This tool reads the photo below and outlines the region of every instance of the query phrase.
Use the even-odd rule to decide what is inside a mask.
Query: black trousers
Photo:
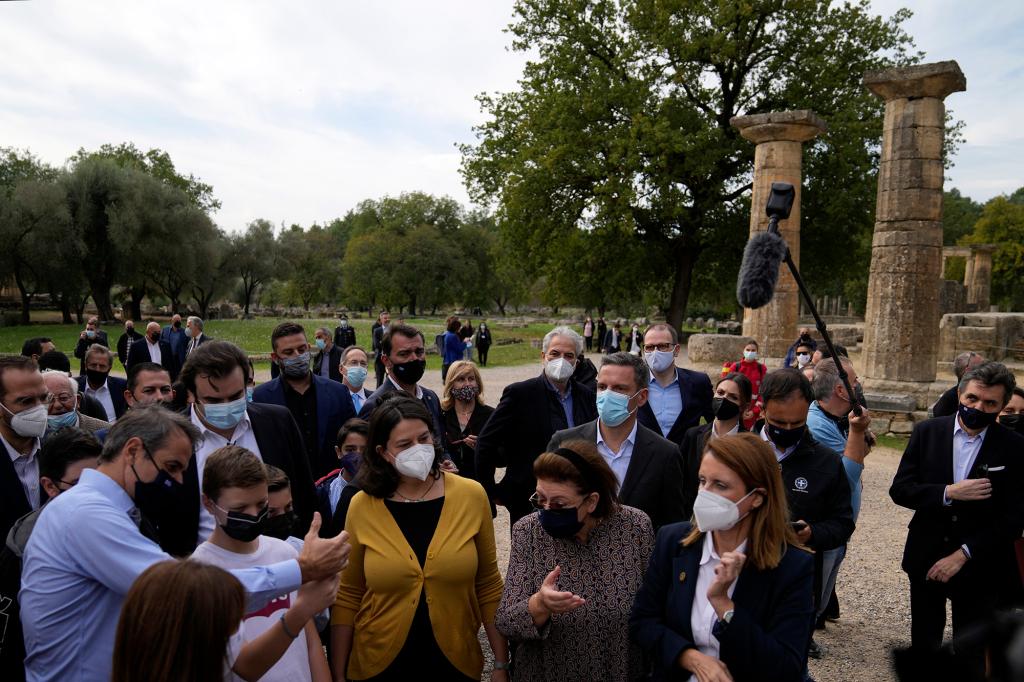
[[[375,361],[376,387],[379,388],[383,382],[385,377],[386,371],[385,367],[382,361],[378,357]]]
[[[501,499],[509,513],[510,519],[509,525],[511,533],[511,527],[520,519],[534,511],[532,506],[526,497],[509,500]]]
[[[946,600],[951,601],[953,640],[971,630],[973,626],[982,624],[993,615],[992,586],[978,574],[972,571],[972,574],[955,576],[949,583],[930,581],[922,577],[910,577],[911,612],[911,644],[916,654],[926,656],[939,649],[942,643],[946,622]],[[957,647],[955,652],[959,667],[980,679],[984,673],[984,648],[980,644]]]
[[[488,356],[489,346],[478,346],[477,349],[478,359],[480,366],[486,366]]]

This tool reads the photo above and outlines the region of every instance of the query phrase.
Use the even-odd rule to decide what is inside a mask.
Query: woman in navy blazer
[[[806,654],[814,620],[812,556],[798,547],[797,537],[788,523],[786,500],[778,464],[769,446],[756,436],[745,433],[710,439],[700,466],[700,488],[694,510],[696,525],[684,522],[663,526],[657,534],[654,551],[643,584],[637,594],[630,619],[630,635],[653,661],[655,680],[695,680],[699,682],[766,680],[779,682],[803,680],[806,668]]]

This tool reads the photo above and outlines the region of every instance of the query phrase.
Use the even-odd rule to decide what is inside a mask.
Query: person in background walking
[[[477,349],[477,353],[480,367],[483,367],[487,365],[488,352],[492,342],[491,332],[486,323],[482,321],[478,326],[474,340],[474,343]]]
[[[726,362],[722,370],[722,377],[732,372],[738,372],[744,374],[750,381],[752,389],[753,399],[751,406],[751,413],[749,417],[744,417],[744,426],[747,430],[751,430],[760,417],[763,405],[760,396],[760,385],[768,371],[766,365],[758,361],[759,346],[755,340],[751,339],[744,345],[742,361],[734,362]]]
[[[478,435],[494,409],[484,403],[483,394],[484,389],[482,379],[478,369],[471,361],[457,361],[450,366],[441,397],[442,421],[445,428],[445,449],[452,458],[460,474],[470,478],[475,478],[475,452]]]
[[[598,319],[596,325],[596,333],[598,352],[605,352],[604,342],[607,331],[607,325],[602,315]]]
[[[461,328],[458,317],[450,317],[446,326],[446,331],[443,337],[443,347],[441,373],[442,381],[445,381],[449,367],[455,362],[462,360],[464,356],[464,343],[460,335]]]
[[[593,350],[594,323],[591,317],[587,316],[583,325],[583,336],[585,343],[585,351],[589,352]]]

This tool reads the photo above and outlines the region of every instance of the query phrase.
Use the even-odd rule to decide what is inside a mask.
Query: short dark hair
[[[407,324],[397,324],[389,325],[388,332],[384,334],[381,340],[381,354],[390,356],[392,348],[392,336],[397,335],[412,339],[419,337],[425,344],[425,337],[419,330],[412,326]]]
[[[621,351],[604,356],[602,360],[602,367],[607,365],[628,367],[632,369],[634,374],[634,379],[637,390],[648,388],[650,377],[650,370],[642,358],[639,356]]]
[[[561,444],[558,449],[566,449],[576,454],[582,461],[588,471],[582,471],[580,467],[570,459],[554,451],[541,454],[534,462],[533,471],[535,478],[573,485],[583,495],[597,493],[599,497],[593,516],[599,518],[607,517],[616,511],[619,507],[618,491],[619,487],[617,477],[599,452],[595,443],[582,440],[573,440]]]
[[[40,370],[49,369],[70,373],[71,369],[70,361],[67,355],[60,351],[56,350],[51,350],[40,355],[38,359],[38,365]]]
[[[679,344],[679,339],[678,330],[672,325],[665,323],[655,323],[648,326],[643,335],[645,343],[646,334],[652,331],[660,331],[669,330],[673,344]]]
[[[268,492],[272,493],[281,491],[290,487],[290,480],[286,473],[281,469],[271,464],[264,464],[267,480]]]
[[[9,370],[33,371],[38,369],[38,365],[33,358],[20,355],[5,355],[0,357],[0,401],[6,397],[6,387],[4,378],[4,374]]]
[[[847,348],[840,344],[833,344],[837,354],[843,357],[849,358],[849,354]],[[832,357],[831,353],[827,345],[822,344],[822,346],[816,350],[820,351],[822,355],[822,359],[827,359]]]
[[[1016,384],[1014,376],[1002,363],[992,361],[986,361],[965,373],[958,386],[958,392],[963,393],[970,381],[977,381],[986,387],[1000,386],[1004,387],[1004,397],[1003,406],[1011,400]]]
[[[1013,390],[1013,395],[1015,395],[1024,399],[1024,389],[1019,386],[1015,386]]]
[[[171,434],[177,429],[187,436],[193,445],[200,439],[200,433],[188,417],[168,409],[160,404],[135,407],[119,417],[110,429],[104,442],[99,458],[99,462],[112,462],[119,456],[128,441],[133,438],[139,438],[148,452],[152,454],[163,446]]]
[[[298,334],[305,336],[305,331],[301,324],[293,322],[287,321],[279,324],[274,328],[271,334],[271,344],[272,350],[276,351],[276,341],[281,338]]]
[[[362,351],[369,361],[370,355],[365,349],[360,346],[356,345],[352,345],[343,349],[341,355],[341,363],[346,362],[348,357],[351,352],[356,351]]]
[[[248,358],[243,350],[231,342],[220,340],[212,340],[201,344],[189,354],[179,376],[179,380],[186,390],[194,395],[196,391],[196,379],[200,376],[216,379],[220,379],[226,377],[232,373],[236,367],[242,370],[243,378],[248,377]]]
[[[205,463],[203,471],[202,492],[211,500],[216,500],[223,489],[234,487],[241,488],[250,488],[267,483],[268,479],[266,470],[261,459],[248,449],[237,445],[227,445],[212,452]]]
[[[350,433],[357,433],[369,438],[369,423],[365,420],[358,418],[350,418],[340,427],[336,437],[336,446],[341,447],[347,437]]]
[[[747,405],[751,402],[753,395],[752,385],[748,377],[742,373],[738,372],[731,372],[719,378],[715,385],[716,389],[722,382],[727,380],[735,382],[739,390],[741,400],[743,405]]]
[[[102,445],[93,435],[78,428],[64,428],[48,436],[44,442],[38,454],[39,476],[48,478],[53,481],[57,481],[63,478],[69,466],[79,461],[88,459],[96,462],[102,450]]]
[[[431,469],[431,475],[436,477],[440,475],[441,450],[436,445],[437,435],[434,431],[433,419],[427,409],[421,401],[406,395],[393,395],[376,407],[370,419],[368,435],[368,442],[356,480],[356,486],[371,496],[385,499],[394,494],[400,479],[398,472],[377,450],[378,447],[385,449],[393,429],[404,419],[416,419],[426,424],[435,440],[435,457]]]
[[[166,373],[170,378],[170,373],[160,365],[156,363],[147,361],[134,364],[130,367],[127,373],[127,389],[130,393],[134,393],[135,388],[137,387],[139,374],[143,372],[161,372]]]
[[[48,337],[34,337],[24,341],[21,351],[21,355],[28,357],[30,357],[34,355],[38,357],[42,354],[42,343],[52,343],[52,339]]]
[[[810,382],[802,372],[795,368],[784,368],[771,371],[765,377],[760,386],[760,394],[765,405],[771,400],[778,400],[783,401],[796,394],[810,404],[815,399]]]
[[[461,327],[460,321],[458,317],[453,316],[448,319],[446,326],[446,330],[449,332],[457,333]]]

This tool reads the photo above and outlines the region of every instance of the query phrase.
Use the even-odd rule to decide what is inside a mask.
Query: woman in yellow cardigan
[[[494,617],[504,586],[497,566],[494,534],[488,499],[479,483],[441,470],[431,415],[419,400],[399,395],[380,404],[370,420],[369,440],[356,481],[361,490],[352,500],[346,522],[352,548],[347,567],[343,573],[332,617],[332,665],[334,680],[479,680],[484,664],[477,633],[482,622],[496,660],[491,682],[507,682],[507,643],[494,626]]]

